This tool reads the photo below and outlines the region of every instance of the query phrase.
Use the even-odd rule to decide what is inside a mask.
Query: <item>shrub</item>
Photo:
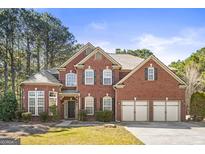
[[[112,118],[113,112],[111,111],[100,111],[96,112],[96,120],[99,121],[105,122],[109,122],[113,120]]]
[[[205,116],[205,93],[203,92],[197,92],[193,94],[191,98],[190,109],[190,114],[196,118],[193,119],[197,119],[197,121],[200,119],[202,119],[202,121]]]
[[[24,122],[28,122],[31,121],[32,113],[28,112],[24,112],[23,114],[22,112],[22,119]]]
[[[58,110],[56,105],[53,105],[49,107],[49,115],[51,119],[51,120],[55,121],[59,119],[59,117]]]
[[[81,121],[85,121],[86,119],[86,117],[87,115],[85,110],[80,110],[79,113],[79,120]]]
[[[49,116],[47,112],[42,112],[39,114],[40,120],[40,121],[45,122],[47,122],[49,118]]]
[[[10,121],[14,119],[15,117],[15,112],[17,108],[17,101],[15,95],[11,92],[9,92],[5,94],[0,100],[0,119],[4,121]]]
[[[21,121],[22,119],[22,114],[24,111],[23,110],[19,110],[15,112],[15,116],[18,121]]]

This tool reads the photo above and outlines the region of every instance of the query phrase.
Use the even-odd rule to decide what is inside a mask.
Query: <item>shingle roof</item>
[[[117,54],[109,53],[109,55],[119,63],[121,64],[122,68],[122,69],[127,70],[131,70],[133,69],[143,61],[144,61],[144,59],[128,54]]]
[[[76,94],[80,92],[77,90],[62,90],[62,92],[60,93],[69,94],[76,93]]]
[[[61,84],[51,73],[50,74],[48,70],[41,70],[41,71],[35,74],[20,84],[33,84],[37,83],[44,84],[57,84],[61,85]]]

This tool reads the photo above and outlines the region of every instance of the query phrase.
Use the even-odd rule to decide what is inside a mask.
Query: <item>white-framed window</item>
[[[74,73],[67,73],[66,76],[66,86],[71,87],[73,87],[77,85],[77,75]]]
[[[104,96],[106,97],[103,97],[103,111],[112,111],[112,98],[108,96]]]
[[[28,91],[28,112],[29,112],[33,113],[31,114],[34,115],[38,116],[40,113],[45,111],[45,95],[44,91]]]
[[[51,91],[49,91],[49,106],[51,106],[56,105],[57,107],[57,92]]]
[[[103,72],[103,85],[112,85],[112,70],[110,69],[104,69]]]
[[[94,85],[94,70],[92,69],[86,69],[85,72],[85,85]]]
[[[89,115],[94,115],[94,97],[90,96],[86,96],[88,97],[85,97],[85,110],[88,116]]]
[[[154,67],[148,67],[148,80],[154,80]]]

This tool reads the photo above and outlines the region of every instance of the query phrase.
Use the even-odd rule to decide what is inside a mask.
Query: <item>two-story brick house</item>
[[[75,54],[58,68],[50,70],[43,70],[21,83],[23,94],[23,105],[24,109],[30,112],[35,116],[44,111],[49,112],[49,105],[56,104],[62,119],[78,119],[78,114],[80,110],[86,110],[89,121],[95,119],[95,112],[101,110],[112,110],[116,121],[183,121],[185,118],[185,92],[186,84],[158,59],[154,56],[151,56],[145,60],[128,54],[111,54],[107,53],[98,47],[94,47],[91,43],[87,43]]]

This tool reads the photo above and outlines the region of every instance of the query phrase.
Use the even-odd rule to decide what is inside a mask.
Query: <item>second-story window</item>
[[[103,85],[112,85],[112,70],[110,69],[104,69],[103,72]]]
[[[86,69],[85,72],[85,85],[94,85],[94,70],[92,69]]]
[[[154,67],[149,67],[148,70],[148,80],[154,80]]]
[[[71,87],[73,87],[77,85],[77,75],[74,73],[70,73],[66,74],[66,86]]]

